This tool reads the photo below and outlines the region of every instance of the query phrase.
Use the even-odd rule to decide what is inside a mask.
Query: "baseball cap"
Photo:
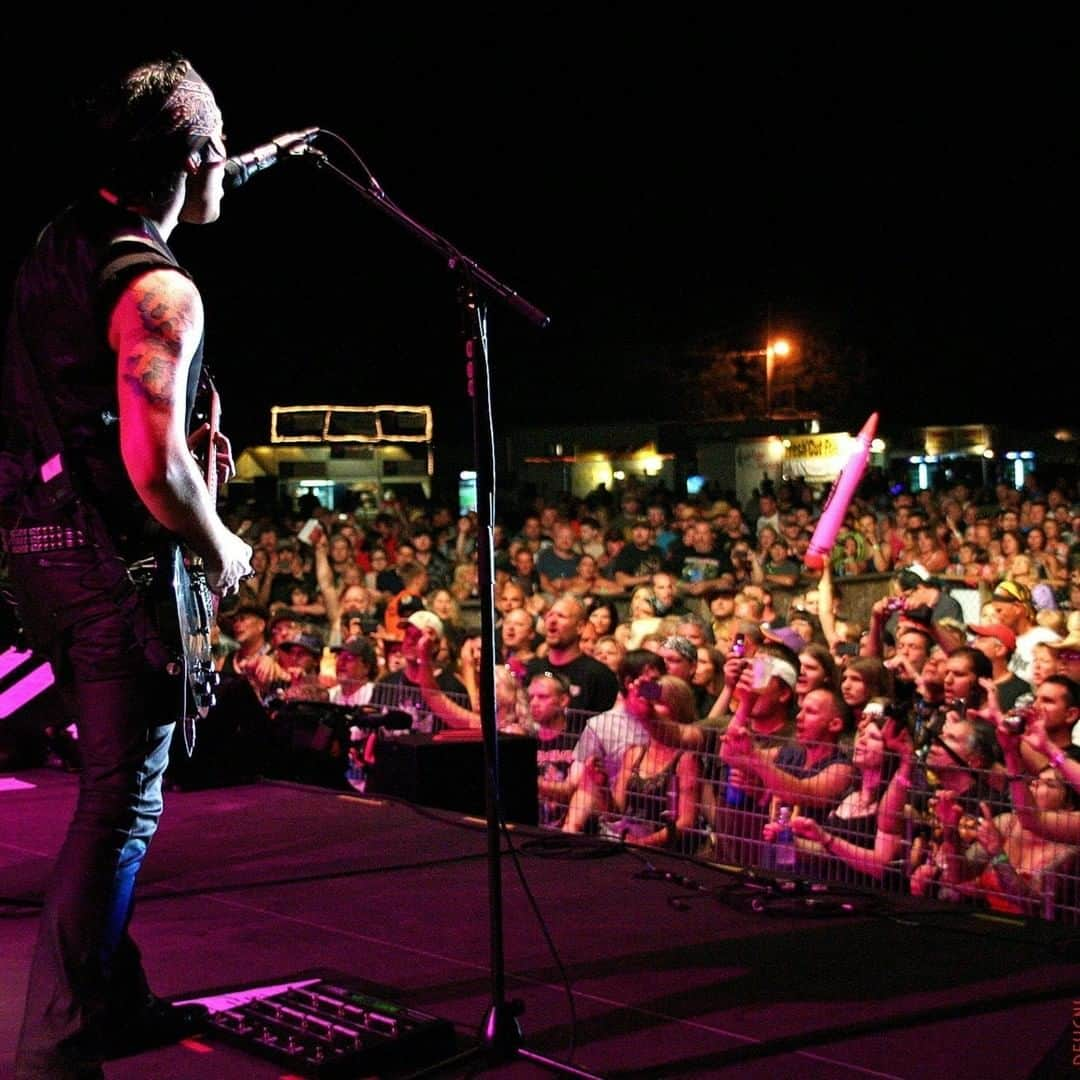
[[[985,625],[972,625],[968,627],[970,632],[979,636],[992,637],[1000,641],[1010,653],[1016,650],[1016,635],[1009,627],[1001,624],[987,624]]]
[[[707,604],[717,597],[733,597],[737,595],[738,591],[734,585],[724,584],[722,583],[712,587],[705,593],[704,598]]]
[[[794,689],[797,682],[798,673],[793,665],[784,658],[773,655],[762,655],[758,654],[753,663],[761,665],[761,669],[766,678],[777,677],[789,687]]]
[[[1037,584],[1031,589],[1032,601],[1035,608],[1040,611],[1046,610],[1053,611],[1059,610],[1059,606],[1053,589],[1049,584],[1042,582]]]
[[[441,638],[444,634],[444,629],[442,620],[433,612],[426,610],[421,610],[411,614],[406,622],[421,629],[431,629]]]
[[[322,655],[324,644],[323,637],[309,628],[302,632],[292,637],[281,644],[299,646],[311,653],[315,655]]]
[[[796,686],[798,674],[793,666],[785,660],[777,657],[771,657],[771,671],[774,676],[779,678],[793,690]]]
[[[1030,609],[1032,605],[1031,591],[1023,584],[1010,580],[1004,580],[996,586],[992,595],[992,600],[1004,602],[1019,603],[1024,605]]]
[[[376,656],[374,647],[368,639],[361,636],[357,636],[346,641],[339,645],[331,646],[331,651],[335,653],[343,652],[361,657],[371,665],[375,662]]]
[[[228,613],[228,617],[233,620],[245,615],[253,616],[261,619],[265,621],[269,619],[269,613],[265,606],[254,602],[245,602],[236,606],[232,611]]]
[[[299,623],[304,621],[298,613],[289,609],[283,608],[276,611],[270,618],[268,624],[268,629],[272,628],[273,626],[282,621],[291,621]]]
[[[772,641],[785,646],[797,654],[805,648],[807,641],[796,631],[790,627],[780,627],[773,629],[764,629],[762,633],[765,640]]]
[[[925,567],[918,563],[914,563],[902,569],[897,576],[898,583],[903,591],[909,591],[932,581],[931,574]]]

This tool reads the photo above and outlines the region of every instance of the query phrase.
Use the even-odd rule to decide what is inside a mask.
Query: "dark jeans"
[[[81,770],[77,806],[47,889],[32,965],[16,1060],[17,1078],[88,1078],[100,1076],[100,1038],[117,1016],[129,1018],[150,994],[138,951],[128,932],[136,877],[162,811],[162,783],[173,727],[176,679],[153,669],[146,659],[143,639],[148,622],[147,606],[128,579],[122,565],[89,548],[36,555],[10,556],[10,580],[31,645],[52,658],[58,679],[70,679],[76,696]]]

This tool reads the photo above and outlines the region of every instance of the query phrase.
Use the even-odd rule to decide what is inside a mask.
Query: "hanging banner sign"
[[[832,482],[838,477],[851,451],[853,439],[845,432],[787,437],[784,441],[784,455],[782,467],[784,477],[796,477],[815,482]]]

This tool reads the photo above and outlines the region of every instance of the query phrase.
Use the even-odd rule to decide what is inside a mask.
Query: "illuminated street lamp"
[[[765,419],[771,418],[772,406],[772,381],[774,361],[774,357],[787,357],[792,351],[792,344],[786,338],[778,338],[768,342],[764,349],[727,351],[721,354],[724,359],[748,359],[765,358]]]
[[[770,419],[772,410],[771,389],[774,357],[787,357],[791,351],[791,345],[786,339],[780,338],[769,343],[764,351],[765,359],[765,418]]]

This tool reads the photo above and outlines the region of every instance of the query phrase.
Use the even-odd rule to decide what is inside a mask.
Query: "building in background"
[[[388,494],[406,496],[415,503],[431,497],[434,467],[432,412],[429,406],[397,405],[321,405],[317,406],[276,406],[272,409],[269,445],[247,447],[237,457],[237,476],[229,485],[229,499],[287,506],[309,493],[328,509],[374,515]]]

